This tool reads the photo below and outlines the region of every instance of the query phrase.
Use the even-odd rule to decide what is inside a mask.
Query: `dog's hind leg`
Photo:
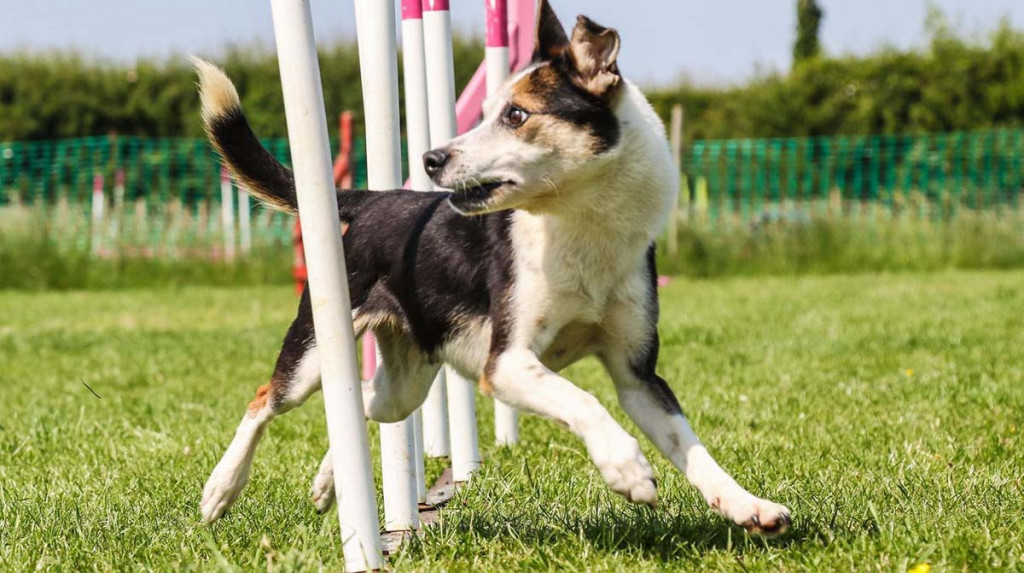
[[[643,432],[676,467],[683,472],[711,506],[729,520],[751,532],[770,536],[783,532],[790,525],[790,514],[787,508],[769,500],[758,498],[743,488],[716,463],[693,431],[667,383],[656,374],[644,375],[632,371],[627,361],[617,357],[603,359],[614,381],[621,405]]]
[[[659,343],[656,327],[656,313],[634,302],[644,297],[632,297],[633,303],[624,303],[612,312],[606,325],[608,340],[599,355],[614,382],[621,405],[643,432],[676,467],[681,470],[712,507],[729,520],[753,533],[772,535],[782,533],[790,524],[790,510],[779,504],[754,496],[742,487],[716,463],[693,431],[676,398],[664,380],[655,373]]]
[[[298,315],[287,333],[274,372],[269,383],[259,388],[236,432],[234,439],[206,482],[200,507],[203,518],[207,523],[217,520],[230,508],[246,485],[254,453],[266,427],[273,418],[304,403],[308,397],[321,388],[319,355],[316,344],[309,298],[307,293],[301,301]],[[368,317],[357,311],[355,319],[357,333],[365,329],[367,322],[376,319],[375,333],[384,360],[373,380],[362,383],[366,418],[384,422],[403,420],[423,402],[439,366],[416,348],[402,330],[379,315]],[[323,464],[314,485],[313,498],[319,510],[328,509],[333,501],[333,472],[328,458]]]
[[[269,383],[260,387],[247,409],[231,443],[206,482],[200,507],[204,521],[210,523],[217,520],[230,508],[246,485],[254,453],[266,427],[274,417],[302,404],[310,395],[320,388],[320,365],[314,337],[308,298],[304,297],[297,316],[287,334],[274,371]]]
[[[330,449],[325,454],[325,455],[313,480],[311,492],[311,499],[318,513],[326,513],[333,505],[336,498],[336,494],[334,486],[334,480],[333,463]]]
[[[374,332],[382,357],[373,379],[363,384],[363,399],[367,418],[380,422],[397,422],[405,419],[422,404],[441,365],[432,362],[414,346],[404,332],[397,328],[377,326]],[[331,456],[329,450],[323,459],[312,485],[312,500],[318,512],[322,513],[330,509],[335,500],[334,475]]]

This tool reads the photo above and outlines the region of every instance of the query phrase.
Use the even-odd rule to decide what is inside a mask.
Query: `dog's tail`
[[[297,213],[297,201],[294,179],[291,171],[266,150],[252,131],[242,111],[239,97],[235,86],[221,69],[199,58],[191,58],[197,74],[202,107],[202,121],[209,140],[237,182],[253,196],[268,206],[289,213]]]

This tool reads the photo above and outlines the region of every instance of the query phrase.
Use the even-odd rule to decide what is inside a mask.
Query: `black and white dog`
[[[641,429],[724,517],[752,532],[775,535],[791,523],[787,508],[749,493],[718,466],[695,435],[667,383],[654,372],[659,348],[654,240],[664,224],[679,183],[660,120],[637,87],[621,77],[616,61],[620,44],[618,33],[580,16],[569,38],[546,0],[540,0],[533,63],[515,75],[487,102],[485,118],[478,128],[424,155],[425,168],[436,184],[453,192],[338,192],[339,216],[348,226],[344,242],[356,331],[373,330],[384,364],[363,388],[366,417],[383,422],[401,421],[421,405],[442,362],[478,383],[481,391],[513,407],[559,421],[580,437],[609,487],[634,503],[656,504],[655,477],[638,444],[591,395],[557,373],[584,356],[597,355],[614,382],[622,406]],[[206,484],[200,509],[207,523],[220,518],[245,487],[254,450],[270,419],[303,403],[320,386],[318,354],[307,293],[286,336],[271,380],[258,390],[229,447]],[[248,126],[233,84],[217,67],[197,60],[205,126],[211,140],[238,181],[263,202],[286,212],[297,211],[293,176],[263,148]],[[327,455],[313,484],[313,500],[321,512],[333,503],[332,466]]]

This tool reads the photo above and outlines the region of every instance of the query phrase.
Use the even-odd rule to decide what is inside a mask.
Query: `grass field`
[[[661,369],[712,452],[748,489],[790,506],[795,520],[791,532],[771,542],[747,537],[714,515],[678,473],[644,441],[659,478],[661,504],[656,511],[635,507],[606,490],[578,441],[551,422],[524,418],[522,446],[509,450],[491,447],[490,405],[480,404],[486,463],[476,480],[443,513],[442,524],[423,533],[391,561],[397,570],[853,570],[902,571],[926,561],[938,570],[1024,570],[1024,272],[957,272],[953,273],[676,281],[663,290]],[[308,488],[326,444],[320,397],[273,423],[254,464],[252,483],[230,514],[212,527],[201,526],[197,507],[203,482],[227,443],[255,388],[265,381],[296,302],[288,287],[75,293],[0,292],[0,570],[272,570],[340,568],[336,515],[318,516],[308,500]],[[593,361],[571,367],[569,376],[595,393],[632,432],[611,387]]]

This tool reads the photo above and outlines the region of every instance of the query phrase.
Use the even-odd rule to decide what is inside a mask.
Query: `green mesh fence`
[[[768,220],[809,218],[817,212],[839,213],[850,218],[895,216],[912,209],[918,216],[944,219],[960,210],[997,210],[1001,207],[1017,208],[1024,188],[1024,129],[998,129],[933,135],[841,137],[700,141],[688,145],[682,158],[683,183],[680,195],[680,215],[715,226],[720,221],[752,223]],[[17,217],[11,213],[46,213],[48,223],[67,243],[80,245],[101,240],[112,248],[170,249],[174,253],[215,245],[221,230],[219,162],[205,140],[180,138],[96,137],[53,141],[0,143],[0,226]],[[291,239],[291,218],[251,205],[253,243],[286,243]],[[102,176],[106,208],[101,230],[91,216],[93,179]],[[365,186],[365,152],[361,140],[354,145],[355,187]],[[267,139],[263,144],[285,164],[291,163],[286,139]],[[117,186],[117,172],[123,173],[123,186]]]
[[[50,212],[48,224],[55,229],[65,243],[79,245],[102,241],[106,249],[167,248],[175,252],[217,244],[223,233],[220,211],[220,162],[205,139],[120,137],[109,136],[47,141],[0,143],[0,210],[0,224],[18,218],[37,224],[40,212]],[[250,201],[251,232],[253,244],[290,242],[294,221],[291,217],[265,209]],[[365,152],[362,140],[353,145],[354,182],[357,187],[365,184]],[[94,181],[98,175],[102,180],[105,216],[98,222],[104,228],[97,231],[97,221],[92,218]],[[291,165],[287,139],[267,139],[262,142],[283,163]]]
[[[684,208],[705,216],[712,222],[727,216],[744,220],[812,214],[815,209],[840,209],[849,216],[897,214],[911,204],[929,216],[942,217],[963,208],[977,210],[1001,206],[1016,207],[1024,187],[1024,130],[1014,128],[932,135],[798,138],[755,140],[698,141],[689,146],[683,157],[684,182],[680,200]]]
[[[89,199],[95,174],[103,175],[107,186],[113,186],[116,171],[121,170],[125,173],[125,200],[144,199],[156,206],[174,199],[190,204],[219,197],[219,161],[205,139],[188,138],[91,137],[51,141],[0,143],[0,200],[5,203],[19,199],[26,202],[53,201],[61,197],[73,201]],[[267,139],[262,142],[271,153],[285,164],[290,166],[290,155],[286,139]],[[357,182],[365,180],[365,154],[361,140],[354,147]]]

